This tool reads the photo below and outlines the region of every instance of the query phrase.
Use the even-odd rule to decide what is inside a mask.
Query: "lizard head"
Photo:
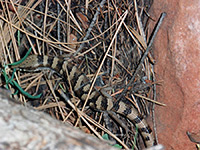
[[[42,56],[36,55],[31,55],[27,57],[22,63],[15,65],[11,66],[11,68],[15,68],[19,70],[32,70],[40,66],[42,61],[41,58],[42,60]]]

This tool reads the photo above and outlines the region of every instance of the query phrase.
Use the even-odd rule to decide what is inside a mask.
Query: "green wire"
[[[17,69],[14,69],[12,74],[11,78],[8,77],[5,71],[5,69],[2,70],[3,74],[4,78],[5,78],[6,84],[6,88],[9,89],[8,86],[8,84],[12,85],[13,87],[17,88],[17,90],[14,94],[14,95],[18,93],[18,90],[24,95],[28,97],[29,98],[33,99],[37,99],[41,97],[42,93],[38,95],[34,96],[31,95],[27,92],[23,90],[15,80],[13,80],[14,78],[14,74],[16,70]]]
[[[8,64],[8,65],[4,66],[4,69],[2,69],[3,75],[5,79],[6,83],[6,88],[9,89],[8,84],[9,84],[15,88],[17,89],[15,93],[13,94],[17,94],[19,90],[23,95],[24,95],[31,99],[37,99],[41,97],[42,93],[38,95],[34,96],[31,95],[27,92],[23,90],[20,86],[14,79],[14,74],[16,71],[15,67],[13,70],[13,72],[11,78],[9,78],[5,71],[8,66],[9,65],[10,66],[12,66],[17,65],[21,63],[27,58],[30,53],[32,49],[31,47],[26,54],[20,61],[12,63],[12,64]]]
[[[38,94],[40,95],[33,96],[29,94],[29,93],[24,91],[15,80],[11,81],[13,82],[14,86],[18,88],[18,89],[21,93],[29,98],[33,99],[37,99],[41,97],[42,93]]]
[[[18,46],[22,45],[19,43],[21,43],[20,40],[20,31],[18,30],[17,34],[18,32],[18,37],[17,35],[18,39],[17,37],[18,41]]]
[[[20,64],[27,58],[30,53],[32,49],[33,48],[30,48],[24,57],[20,60],[11,64],[7,64],[10,66],[19,65]]]

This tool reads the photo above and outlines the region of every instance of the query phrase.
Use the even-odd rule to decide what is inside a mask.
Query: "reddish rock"
[[[156,106],[156,120],[158,137],[159,143],[164,144],[167,150],[196,150],[195,143],[192,143],[187,136],[186,131],[197,133],[200,131],[200,12],[199,14],[200,6],[200,0],[195,0],[191,1],[185,0],[157,0],[153,5],[150,13],[153,18],[158,18],[161,12],[166,12],[167,15],[154,42],[154,50],[156,63],[155,70],[157,76],[157,80],[163,80],[162,86],[157,86],[157,100],[164,103],[168,106],[164,107]]]

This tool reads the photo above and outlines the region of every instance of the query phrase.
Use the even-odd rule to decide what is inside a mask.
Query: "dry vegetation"
[[[15,62],[19,60],[27,53],[28,49],[32,48],[31,53],[42,55],[57,56],[72,62],[93,81],[96,81],[95,86],[100,89],[105,89],[111,86],[107,92],[112,96],[114,100],[119,100],[119,97],[124,100],[131,103],[142,115],[147,116],[151,113],[152,104],[145,100],[155,99],[155,80],[153,68],[154,60],[152,56],[152,52],[150,52],[144,61],[140,70],[135,77],[129,88],[127,86],[141,60],[142,55],[147,48],[150,34],[148,30],[148,24],[155,20],[150,18],[148,11],[152,4],[152,0],[129,0],[101,1],[75,0],[71,1],[61,0],[32,0],[8,1],[1,1],[0,30],[0,57],[2,69],[7,64]],[[64,122],[66,121],[88,133],[94,134],[102,140],[102,136],[108,134],[112,144],[117,143],[124,148],[132,148],[139,149],[143,147],[142,140],[138,134],[137,130],[133,124],[125,118],[118,116],[124,123],[129,128],[130,132],[126,132],[114,119],[105,114],[91,109],[76,97],[72,97],[72,103],[66,103],[59,93],[61,88],[70,98],[73,92],[65,85],[65,81],[56,75],[48,72],[29,73],[17,71],[13,79],[26,91],[33,96],[42,93],[41,99],[31,99],[20,92],[13,96],[24,104],[29,103],[36,109],[45,111],[55,118]],[[8,86],[12,93],[16,92],[17,88],[5,82],[4,76],[1,72],[1,86]],[[10,79],[14,70],[8,68],[6,73]],[[124,95],[122,92],[125,88],[128,88]]]

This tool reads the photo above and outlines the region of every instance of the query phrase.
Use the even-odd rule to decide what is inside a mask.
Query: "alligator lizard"
[[[88,78],[75,66],[71,63],[67,61],[61,59],[57,57],[44,56],[34,55],[30,55],[25,61],[18,65],[12,67],[24,70],[40,70],[43,68],[47,68],[52,70],[59,74],[63,79],[67,79],[67,74],[71,84],[74,92],[77,97],[84,101],[86,98],[90,88],[91,83],[90,82]],[[97,110],[106,111],[112,111],[122,115],[126,117],[135,124],[138,128],[143,138],[146,147],[150,147],[154,145],[154,138],[151,130],[145,119],[142,117],[134,107],[131,107],[122,101],[119,101],[114,103],[112,99],[108,97],[105,96],[98,91],[94,88],[93,88],[88,101],[89,106]]]

